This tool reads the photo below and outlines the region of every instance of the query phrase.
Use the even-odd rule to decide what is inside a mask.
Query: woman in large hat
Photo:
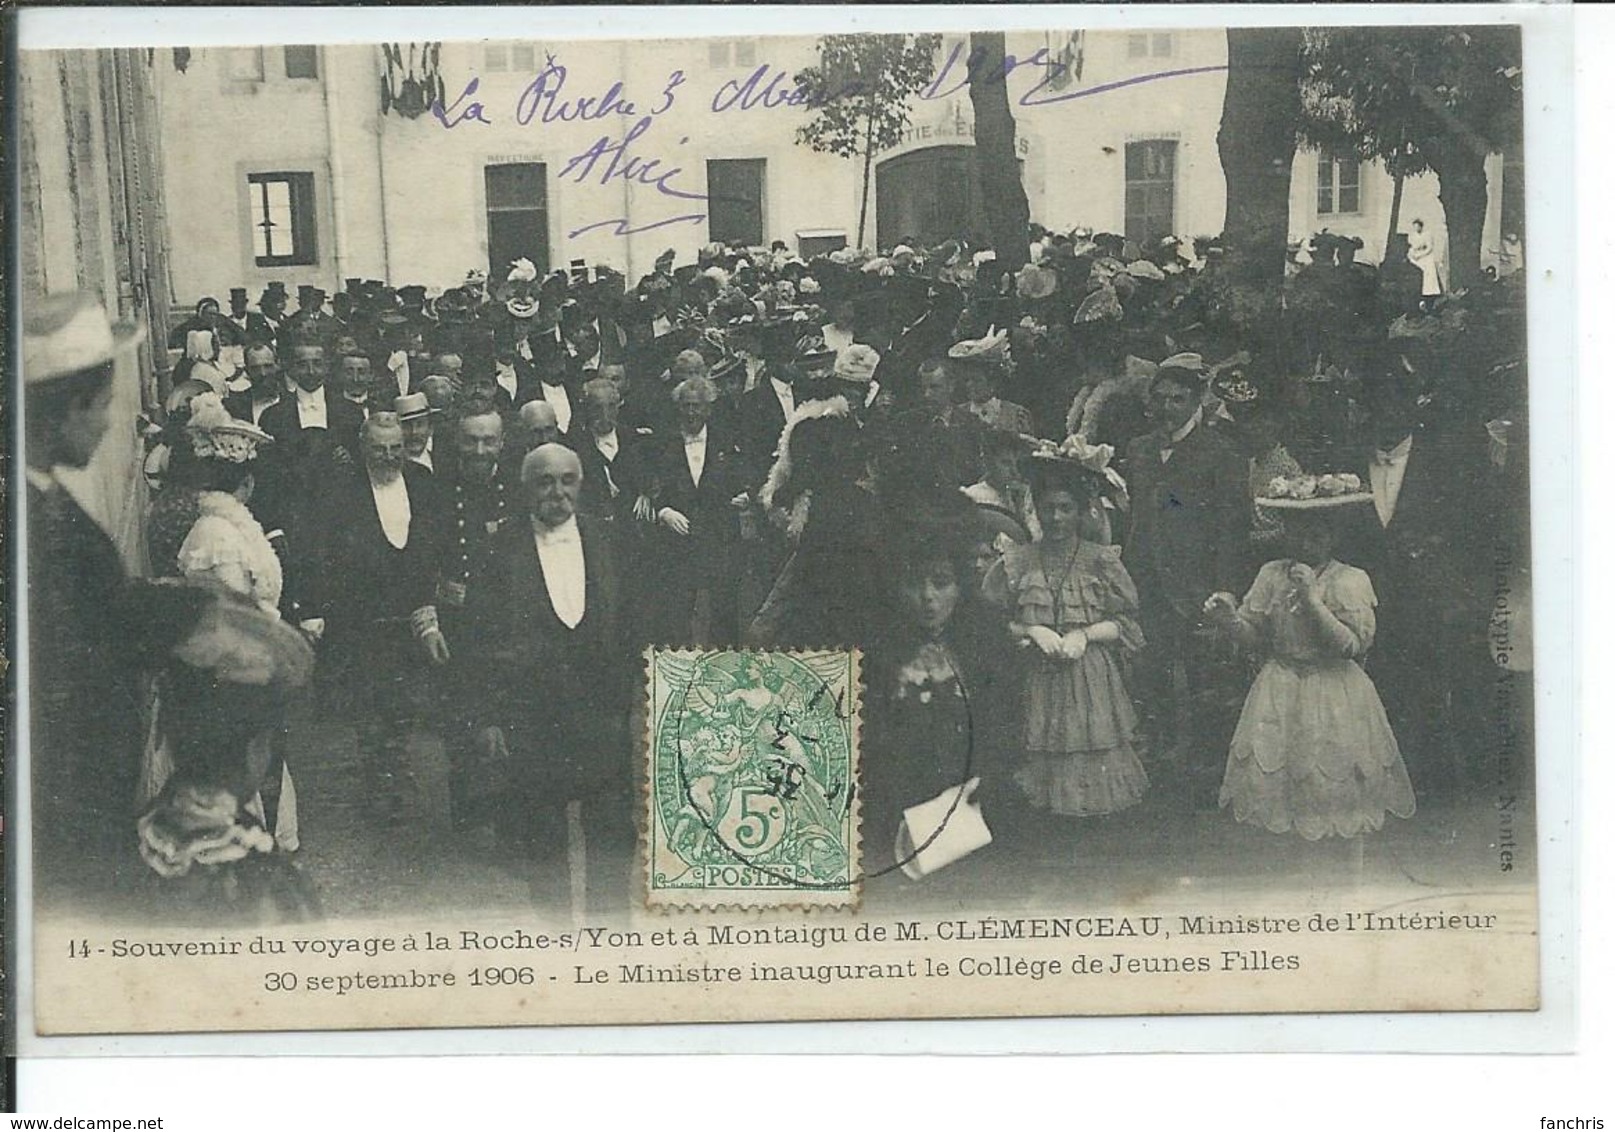
[[[1228,593],[1215,593],[1206,601],[1206,613],[1245,646],[1265,653],[1265,661],[1248,695],[1233,738],[1219,800],[1237,819],[1276,832],[1295,832],[1312,842],[1328,836],[1352,837],[1381,828],[1387,812],[1403,818],[1413,815],[1416,803],[1408,773],[1378,693],[1360,663],[1374,642],[1376,597],[1368,574],[1334,558],[1334,516],[1373,500],[1353,474],[1276,476],[1256,500],[1259,509],[1282,517],[1287,555],[1265,563],[1241,603]]]
[[[152,869],[165,878],[189,877],[195,867],[221,863],[215,842],[253,851],[295,851],[299,844],[295,788],[284,758],[282,721],[277,700],[257,696],[242,708],[261,725],[243,732],[234,763],[217,751],[206,755],[212,772],[229,773],[231,794],[241,806],[240,814],[210,813],[220,802],[211,793],[223,783],[198,779],[196,773],[178,774],[187,739],[183,724],[200,722],[187,713],[170,675],[142,770],[141,797],[153,801],[140,823],[142,855]],[[157,573],[210,584],[249,599],[267,615],[278,616],[284,579],[281,562],[249,506],[255,485],[254,466],[260,447],[273,442],[271,436],[250,422],[231,417],[211,391],[193,398],[185,431],[190,444],[175,449],[168,487],[153,505],[150,528],[151,555]]]
[[[986,580],[987,595],[1010,613],[1010,631],[1028,656],[1023,692],[1022,763],[1016,778],[1033,808],[1068,816],[1098,816],[1129,808],[1140,801],[1149,782],[1134,746],[1137,722],[1124,677],[1124,658],[1143,648],[1137,592],[1116,548],[1086,539],[1081,531],[1093,499],[1105,488],[1102,477],[1074,459],[1048,453],[1028,460],[1033,495],[1043,533],[1043,541],[1011,548]]]

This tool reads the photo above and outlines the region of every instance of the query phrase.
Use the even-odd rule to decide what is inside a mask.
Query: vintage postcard
[[[1439,24],[1422,25],[960,29],[933,11],[904,31],[672,38],[400,39],[377,11],[374,41],[23,50],[18,57],[20,536],[26,559],[20,858],[32,881],[29,995],[35,1036],[753,1021],[1261,1013],[1533,1011],[1541,1004],[1535,659],[1566,642],[1533,639],[1526,94],[1533,82],[1518,22]]]

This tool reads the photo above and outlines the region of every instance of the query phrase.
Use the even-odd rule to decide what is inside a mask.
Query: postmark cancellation
[[[709,908],[856,907],[859,895],[860,846],[857,784],[860,722],[859,654],[848,650],[792,651],[649,649],[644,852],[648,908]]]

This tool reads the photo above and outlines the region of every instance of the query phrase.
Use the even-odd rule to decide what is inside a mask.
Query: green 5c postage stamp
[[[702,651],[652,648],[649,654],[648,776],[646,833],[647,903],[649,907],[853,907],[858,901],[860,847],[857,788],[860,706],[859,656],[853,651]]]

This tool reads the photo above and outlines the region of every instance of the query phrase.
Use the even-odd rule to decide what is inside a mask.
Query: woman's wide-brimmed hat
[[[209,391],[197,395],[191,400],[186,429],[191,441],[193,454],[198,458],[218,460],[229,463],[245,463],[256,458],[259,447],[273,443],[273,437],[249,421],[233,417],[225,410],[222,401],[216,393]]]
[[[1360,477],[1353,473],[1334,473],[1312,475],[1304,474],[1273,476],[1254,501],[1262,509],[1299,511],[1326,509],[1374,501],[1372,493],[1364,490]]]
[[[118,353],[139,343],[145,335],[139,326],[113,323],[104,307],[96,297],[84,291],[40,298],[27,303],[23,318],[23,373],[25,385],[29,387],[97,367],[111,361]]]

